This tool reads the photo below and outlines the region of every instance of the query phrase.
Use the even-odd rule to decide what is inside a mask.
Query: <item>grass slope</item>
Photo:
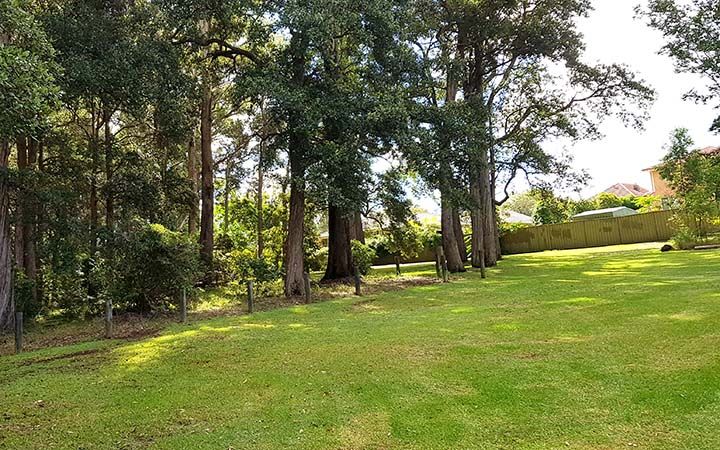
[[[720,252],[660,254],[655,248],[637,246],[508,257],[486,282],[473,273],[455,279],[452,284],[426,286],[359,299],[347,299],[242,317],[223,318],[167,329],[162,335],[138,342],[97,342],[0,358],[0,448],[46,449],[59,448],[273,449],[277,448],[312,449],[628,448],[679,449],[720,448],[720,279]]]

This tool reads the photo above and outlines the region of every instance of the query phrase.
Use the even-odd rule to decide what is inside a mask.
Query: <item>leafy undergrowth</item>
[[[409,449],[490,448],[519,449],[720,448],[720,279],[720,251],[659,253],[658,246],[629,246],[508,257],[485,281],[473,272],[455,278],[451,284],[436,284],[354,298],[337,298],[310,305],[298,305],[247,316],[221,317],[170,327],[152,337],[134,341],[97,341],[0,358],[0,448],[46,449],[57,448]]]

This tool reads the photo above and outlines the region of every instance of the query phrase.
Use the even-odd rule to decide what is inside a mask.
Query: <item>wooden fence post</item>
[[[23,349],[23,312],[15,312],[15,350],[16,354],[20,354]]]
[[[188,289],[184,288],[183,289],[180,308],[180,319],[181,323],[186,323],[187,321],[187,290]]]
[[[247,294],[248,312],[249,314],[253,314],[254,310],[254,285],[253,281],[248,281],[247,284]]]
[[[109,339],[113,337],[113,314],[112,299],[108,298],[105,303],[105,337]]]
[[[312,297],[310,275],[307,271],[304,274],[304,282],[305,298],[305,302],[306,304],[310,304],[312,299]]]
[[[356,265],[354,268],[355,295],[357,296],[361,296],[361,277],[359,269]]]

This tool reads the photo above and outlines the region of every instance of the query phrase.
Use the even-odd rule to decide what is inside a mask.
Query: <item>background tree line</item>
[[[576,18],[589,14],[589,2],[582,0],[370,0],[362,2],[346,0],[9,0],[0,4],[0,170],[0,327],[10,324],[12,271],[18,288],[17,305],[29,315],[52,312],[78,316],[95,313],[109,295],[118,308],[146,313],[171,303],[181,289],[199,284],[212,285],[238,276],[282,282],[285,296],[304,294],[303,272],[324,268],[324,281],[345,280],[367,252],[364,224],[377,224],[388,253],[408,257],[423,239],[407,188],[410,179],[441,195],[442,245],[452,272],[464,271],[466,260],[474,267],[494,266],[500,257],[498,208],[510,197],[512,183],[521,176],[533,183],[583,178],[572,172],[569,157],[546,148],[552,139],[591,139],[599,136],[598,125],[605,117],[617,116],[639,127],[654,93],[624,66],[586,63]],[[328,228],[327,262],[318,262],[320,229]],[[470,252],[465,245],[464,216],[472,222]]]

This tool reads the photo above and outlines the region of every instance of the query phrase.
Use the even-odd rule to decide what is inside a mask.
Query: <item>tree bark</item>
[[[363,244],[366,244],[365,234],[362,219],[362,215],[360,212],[356,212],[351,215],[350,220],[350,239],[358,241]]]
[[[487,268],[497,266],[498,254],[496,236],[497,224],[495,218],[495,202],[492,193],[490,173],[486,158],[488,154],[485,154],[485,162],[481,165],[479,173],[481,184],[481,205],[484,224],[483,228],[485,252],[485,260]]]
[[[443,248],[447,261],[448,270],[452,273],[464,272],[465,268],[459,251],[453,219],[453,210],[447,195],[442,189],[441,192],[441,217],[442,239]]]
[[[348,216],[344,215],[337,206],[330,205],[328,209],[329,240],[328,241],[328,262],[323,281],[346,280],[354,276],[352,257],[352,252],[350,236],[350,221]]]
[[[11,285],[12,269],[12,246],[10,232],[10,202],[8,172],[8,167],[10,151],[10,146],[8,140],[3,140],[0,144],[0,332],[5,331],[11,328],[13,324],[14,305],[12,303]]]
[[[21,201],[23,204],[22,227],[23,241],[23,267],[26,278],[31,282],[31,299],[34,304],[38,301],[37,271],[37,263],[36,240],[35,229],[37,221],[37,203],[34,197],[34,192],[30,192],[24,187]],[[36,169],[38,150],[38,142],[33,139],[28,139],[27,164],[26,170],[33,171]]]
[[[212,95],[209,86],[203,88],[203,95],[201,109],[201,165],[202,187],[201,236],[200,234],[201,253],[201,258],[205,266],[206,276],[206,282],[210,282],[212,277],[213,267],[214,231],[214,164],[212,150]]]
[[[256,198],[257,220],[257,258],[259,259],[263,257],[264,249],[264,200],[264,158],[263,145],[261,142],[260,147],[257,171],[257,187]]]
[[[114,206],[113,167],[114,162],[113,149],[113,136],[111,130],[111,122],[112,112],[106,108],[103,111],[104,133],[105,167],[105,176],[106,180],[105,191],[105,222],[108,232],[111,232],[114,228],[115,210]]]
[[[303,120],[300,111],[291,111],[288,116],[288,126],[289,140],[288,144],[290,180],[290,200],[288,226],[285,245],[285,293],[286,297],[301,296],[306,295],[305,286],[304,242],[305,210],[305,159],[308,148],[308,138],[302,130]],[[305,73],[307,57],[307,40],[302,34],[295,32],[290,41],[290,50],[292,54],[292,83],[299,88],[305,86]]]
[[[97,123],[97,115],[94,104],[93,106],[91,126],[92,130],[92,136],[89,143],[91,156],[91,174],[89,200],[90,240],[90,254],[93,258],[97,251],[97,234],[99,218],[98,211],[98,179],[99,153],[99,127]]]
[[[468,257],[467,246],[466,246],[464,233],[460,216],[460,212],[458,208],[453,208],[452,211],[453,222],[455,237],[460,255],[461,260],[465,263],[468,261]]]
[[[22,191],[25,187],[21,187],[18,191],[16,206],[16,218],[14,238],[15,254],[15,266],[20,270],[24,270],[25,236],[24,230],[25,216],[24,211],[25,203],[25,196]],[[17,166],[19,174],[25,174],[28,164],[27,140],[24,136],[16,139]]]
[[[191,194],[188,207],[188,232],[191,236],[198,232],[198,202],[198,191],[199,179],[197,159],[197,151],[195,143],[195,132],[188,141],[188,157],[187,162],[188,180],[190,183],[192,193]]]
[[[298,151],[299,140],[298,136],[291,136],[291,157],[290,209],[285,250],[285,267],[286,271],[285,282],[285,293],[287,297],[300,296],[305,295],[304,276],[304,252],[303,248],[305,212],[305,193],[304,170],[298,156],[293,153]]]
[[[485,269],[485,263],[484,224],[481,205],[482,199],[482,194],[481,183],[478,174],[472,172],[470,182],[470,191],[473,202],[473,206],[471,210],[472,236],[471,237],[471,263],[474,268],[478,268]]]

